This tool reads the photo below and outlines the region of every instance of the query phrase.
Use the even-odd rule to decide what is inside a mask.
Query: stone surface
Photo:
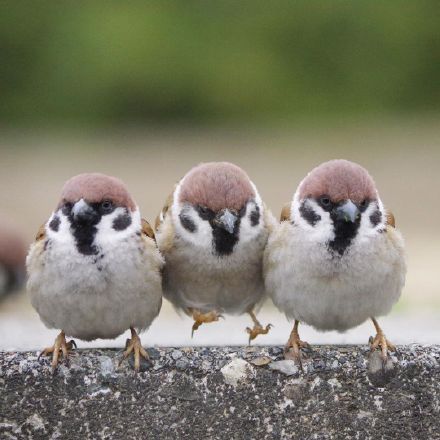
[[[171,438],[235,439],[268,438],[329,439],[333,438],[386,439],[440,439],[440,346],[402,346],[387,364],[376,354],[370,355],[367,346],[316,346],[303,363],[303,367],[289,375],[271,368],[274,362],[284,360],[280,347],[156,348],[148,350],[154,365],[136,376],[126,361],[118,366],[122,351],[110,350],[78,350],[71,357],[69,366],[62,363],[55,374],[51,374],[48,358],[38,361],[36,353],[0,353],[0,439],[43,438],[62,439],[95,438]],[[226,382],[232,365],[234,370],[245,374],[231,385]],[[269,358],[273,362],[261,362],[260,358]]]
[[[292,360],[281,360],[277,361],[274,361],[269,364],[269,368],[273,370],[278,371],[288,376],[290,376],[298,373],[299,369],[298,365]]]
[[[235,387],[241,383],[247,382],[250,378],[255,377],[255,373],[254,369],[249,362],[241,358],[237,358],[226,364],[220,371],[223,375],[225,383],[231,385]]]

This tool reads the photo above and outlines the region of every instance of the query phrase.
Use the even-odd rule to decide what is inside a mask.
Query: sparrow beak
[[[351,200],[347,200],[344,204],[336,208],[336,218],[338,221],[342,221],[354,223],[358,220],[360,216],[360,212],[358,208]]]
[[[81,198],[78,202],[76,202],[72,210],[74,221],[81,224],[92,224],[96,222],[99,218],[98,213],[87,203]]]
[[[230,209],[227,209],[220,211],[217,215],[214,221],[214,224],[219,227],[231,234],[233,234],[237,220],[237,215],[229,210]]]

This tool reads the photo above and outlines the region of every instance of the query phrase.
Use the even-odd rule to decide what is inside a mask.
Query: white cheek
[[[177,235],[186,241],[191,243],[199,247],[211,248],[213,239],[212,233],[212,229],[208,221],[202,220],[193,207],[189,206],[184,207],[179,205],[175,206],[173,204],[172,211],[173,221]],[[196,230],[192,232],[183,227],[178,214],[183,211],[186,216],[194,223]]]
[[[118,231],[113,228],[113,223],[120,215],[124,215],[126,212],[125,208],[118,207],[110,214],[102,216],[101,220],[97,226],[97,231],[94,242],[97,246],[103,246],[112,243],[116,240],[122,240],[138,232],[141,228],[141,217],[138,209],[130,213],[131,217],[131,224],[125,229]]]
[[[311,225],[307,220],[302,217],[299,210],[302,203],[296,194],[295,194],[291,209],[292,213],[292,217],[294,224],[305,232],[308,240],[317,241],[315,242],[325,243],[334,239],[334,227],[333,222],[330,217],[330,213],[325,211],[318,205],[316,201],[310,199],[306,200],[306,206],[310,207],[315,213],[321,217],[319,221],[314,225]]]
[[[46,224],[45,228],[47,237],[52,240],[55,240],[60,243],[74,244],[74,239],[70,230],[70,223],[67,217],[62,213],[61,209],[58,211],[53,213]],[[50,222],[55,218],[53,217],[59,217],[60,223],[57,231],[52,230],[49,226]]]
[[[362,213],[360,226],[359,228],[358,235],[360,240],[368,238],[377,234],[377,230],[381,229],[385,226],[386,218],[383,207],[382,203],[379,199],[377,204],[374,202],[369,205],[366,210]],[[375,227],[371,222],[370,217],[378,208],[381,213],[381,221]]]
[[[240,222],[239,241],[243,243],[250,241],[254,239],[260,235],[262,230],[264,227],[264,220],[263,209],[261,205],[260,206],[253,202],[249,202],[246,208],[246,211]],[[260,215],[258,224],[254,226],[252,225],[250,217],[251,213],[255,210],[256,206],[258,206]]]

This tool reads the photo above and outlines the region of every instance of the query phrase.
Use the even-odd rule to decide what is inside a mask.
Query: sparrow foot
[[[246,328],[246,330],[249,335],[249,339],[248,344],[250,345],[252,340],[254,340],[258,335],[263,334],[267,334],[272,327],[273,327],[272,324],[267,324],[265,328],[260,325],[255,325],[252,329],[249,327]]]
[[[141,357],[143,357],[147,362],[152,363],[147,352],[141,345],[141,341],[134,328],[130,327],[131,334],[131,338],[127,339],[126,346],[125,350],[123,354],[123,357],[119,363],[119,366],[133,351],[134,359],[134,369],[136,373],[140,371]]]
[[[285,359],[290,360],[294,360],[302,369],[302,356],[301,349],[309,349],[310,345],[306,342],[301,340],[299,335],[298,330],[299,321],[295,320],[294,326],[284,350]]]
[[[250,345],[252,340],[254,340],[258,335],[263,334],[267,334],[273,326],[272,324],[267,324],[266,327],[263,327],[256,317],[253,311],[249,311],[248,314],[250,315],[254,325],[252,329],[249,327],[246,328],[246,331],[249,335],[249,339],[248,344]]]
[[[58,336],[57,336],[53,345],[42,350],[38,357],[39,360],[41,356],[46,356],[52,354],[52,360],[51,364],[52,372],[55,371],[59,361],[60,352],[68,365],[68,356],[73,347],[77,348],[76,344],[74,340],[66,341],[65,334],[62,330]]]
[[[381,355],[383,362],[386,362],[388,357],[388,351],[396,351],[396,346],[387,340],[383,331],[376,320],[372,318],[373,323],[376,329],[376,334],[374,338],[372,337],[369,338],[370,350],[373,351],[380,347],[381,351]]]
[[[215,311],[211,311],[206,313],[201,313],[199,310],[195,309],[189,309],[190,313],[192,313],[192,316],[195,322],[194,323],[192,327],[192,331],[191,336],[192,338],[194,333],[202,324],[206,323],[209,323],[217,321],[221,318],[224,319],[223,315],[222,315]]]

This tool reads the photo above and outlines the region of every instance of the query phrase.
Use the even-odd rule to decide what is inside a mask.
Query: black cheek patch
[[[301,215],[311,226],[315,226],[317,222],[321,221],[321,216],[316,213],[311,207],[307,206],[305,202],[303,202],[299,209],[299,211]]]
[[[373,226],[377,226],[382,220],[382,214],[378,209],[372,213],[369,218],[370,218],[370,221]]]
[[[250,217],[250,221],[252,226],[256,226],[259,224],[260,218],[260,210],[258,206],[256,206],[255,210],[251,213]]]
[[[132,221],[130,214],[128,212],[124,212],[126,213],[121,214],[116,218],[114,219],[113,224],[112,226],[114,230],[119,231],[125,230],[125,229],[131,225]]]
[[[60,224],[60,219],[56,214],[56,217],[55,215],[49,224],[49,228],[53,231],[56,232],[58,232]]]
[[[179,219],[183,227],[187,230],[192,233],[196,231],[197,228],[195,224],[192,220],[192,219],[187,216],[184,214],[180,213],[179,215]]]

